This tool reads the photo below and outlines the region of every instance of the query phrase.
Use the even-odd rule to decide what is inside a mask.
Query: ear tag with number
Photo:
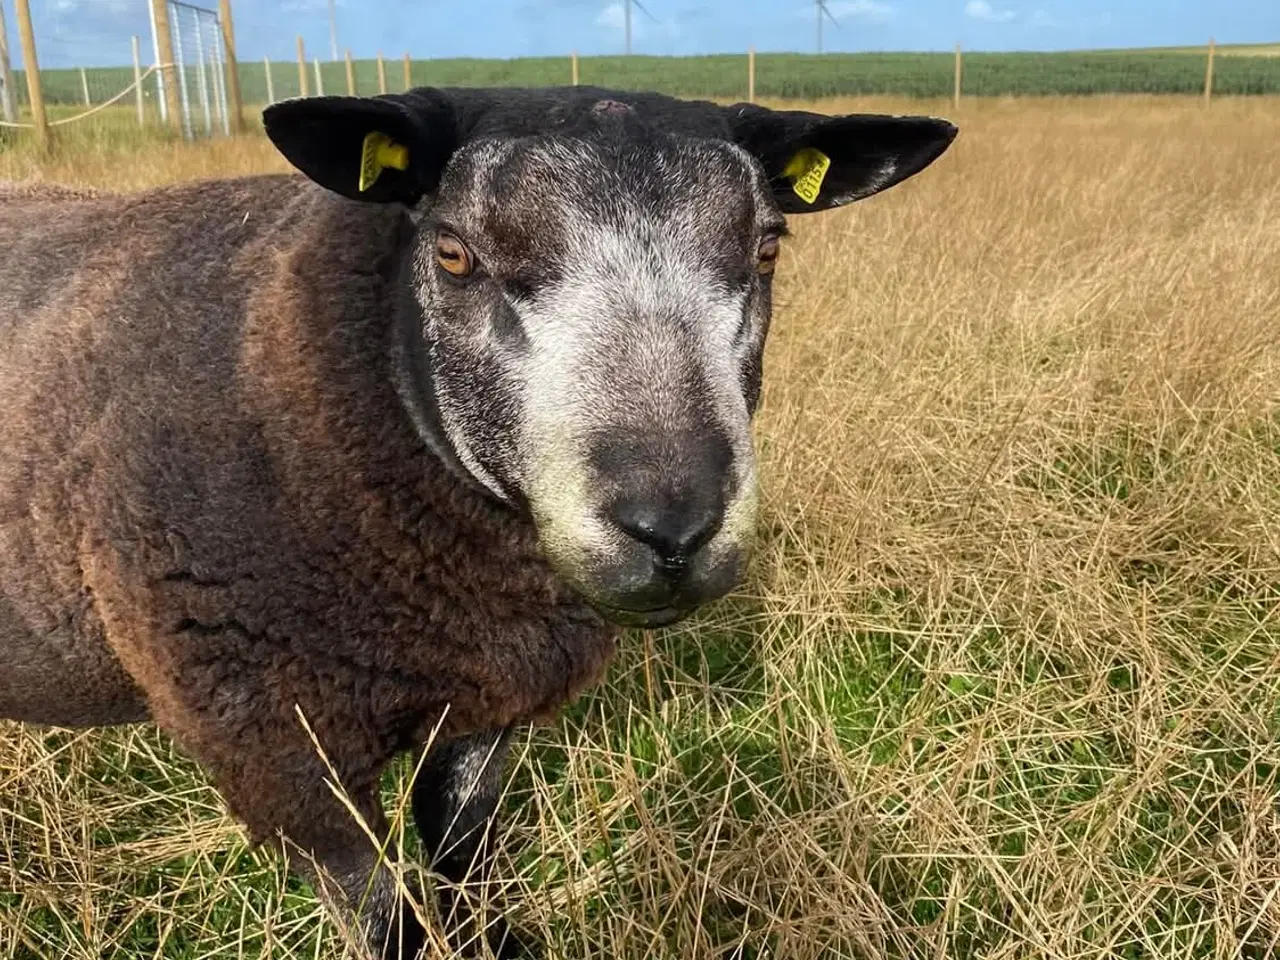
[[[364,192],[374,185],[384,169],[389,168],[405,171],[408,166],[409,154],[406,146],[396,143],[387,135],[374,131],[365,136],[363,143],[359,183],[359,191]]]
[[[793,156],[783,171],[783,176],[793,181],[793,191],[806,202],[811,204],[815,202],[819,194],[826,175],[831,165],[831,159],[816,148],[804,148]]]

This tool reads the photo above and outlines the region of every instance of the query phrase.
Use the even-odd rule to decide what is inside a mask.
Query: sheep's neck
[[[321,254],[301,242],[280,262],[282,294],[258,326],[266,430],[275,455],[281,508],[289,514],[275,555],[314,582],[315,625],[333,638],[325,650],[401,691],[393,699],[399,723],[432,722],[445,700],[460,726],[506,724],[548,715],[598,677],[613,650],[614,631],[556,576],[543,557],[532,522],[478,490],[427,445],[395,383],[396,337],[404,333],[397,312],[405,227],[388,212],[343,204],[328,207],[326,231],[349,240]]]

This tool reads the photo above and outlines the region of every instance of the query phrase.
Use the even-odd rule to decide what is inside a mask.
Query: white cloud
[[[836,0],[836,2],[827,2],[827,9],[836,19],[849,17],[858,18],[874,22],[885,22],[893,17],[894,9],[892,5],[878,0]]]
[[[286,0],[281,9],[286,12],[303,13],[311,13],[328,12],[328,0]],[[346,6],[345,0],[336,0],[336,6],[341,7]]]
[[[625,26],[625,11],[622,3],[612,3],[601,10],[595,20],[595,25],[613,30],[622,30]]]
[[[837,20],[856,18],[871,23],[885,23],[891,20],[896,12],[893,5],[882,0],[827,0],[826,7],[829,14]],[[793,9],[794,15],[800,18],[812,20],[817,10],[812,2]]]
[[[1064,19],[1043,8],[1035,8],[1027,19],[1027,23],[1032,27],[1041,29],[1073,31],[1079,33],[1088,33],[1098,28],[1105,27],[1111,23],[1111,13],[1105,11],[1095,16],[1088,17]]]
[[[123,17],[129,14],[138,12],[139,5],[129,0],[53,0],[45,6],[57,15],[75,13],[103,15],[114,17]],[[145,5],[141,9],[145,11]]]
[[[1016,14],[1011,10],[994,8],[988,0],[968,0],[964,9],[965,14],[972,18],[989,22],[1007,22],[1015,18]]]
[[[631,19],[633,39],[641,39],[654,35],[673,37],[679,36],[681,32],[680,25],[674,20],[663,20],[656,23],[633,2]],[[622,2],[614,2],[600,10],[594,21],[596,26],[612,32],[622,33],[625,29],[625,10]]]

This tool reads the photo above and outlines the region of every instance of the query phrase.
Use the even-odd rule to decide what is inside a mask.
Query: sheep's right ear
[[[413,204],[437,186],[444,168],[456,147],[455,125],[447,103],[428,98],[395,95],[372,97],[333,96],[289,99],[268,106],[263,113],[265,130],[272,143],[296,168],[321,186],[351,199],[369,202]]]
[[[738,104],[728,108],[734,139],[760,162],[773,187],[775,199],[783,213],[809,213],[827,210],[879,193],[924,170],[948,149],[959,131],[952,123],[934,117],[863,114],[833,116],[807,111],[775,110],[751,104]]]

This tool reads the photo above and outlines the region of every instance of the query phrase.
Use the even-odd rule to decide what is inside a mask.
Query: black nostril
[[[614,522],[631,536],[653,549],[662,567],[678,569],[716,534],[723,519],[723,508],[719,503],[698,505],[628,500],[624,500],[615,505],[611,512]]]

